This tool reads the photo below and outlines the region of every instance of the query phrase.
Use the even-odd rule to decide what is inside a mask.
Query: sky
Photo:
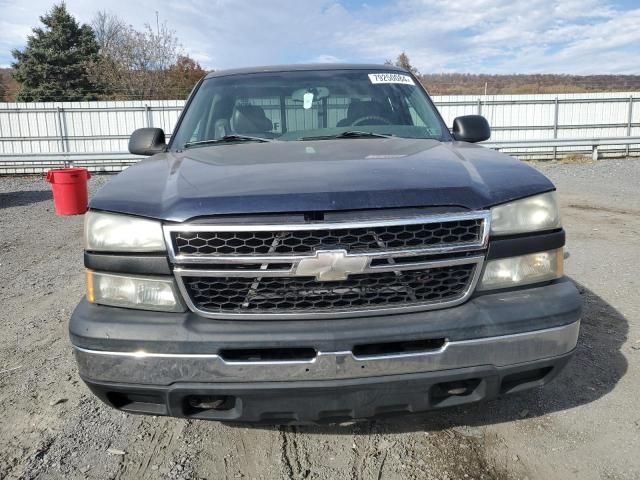
[[[97,10],[113,12],[138,29],[146,23],[155,25],[156,13],[175,31],[184,51],[208,69],[289,63],[328,62],[366,62],[381,63],[405,50],[414,65],[423,73],[455,72],[508,74],[513,73],[640,74],[640,0],[365,0],[67,0],[67,7],[80,22],[89,23]],[[0,0],[0,66],[10,66],[12,48],[23,48],[31,28],[39,24],[39,16],[51,8],[52,0]]]

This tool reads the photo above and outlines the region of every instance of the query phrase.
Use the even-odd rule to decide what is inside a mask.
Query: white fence
[[[170,136],[185,101],[132,101],[37,103],[0,103],[0,173],[25,173],[38,172],[70,162],[101,171],[118,170],[136,161],[136,157],[127,152],[128,136],[137,128],[150,126],[163,128]],[[479,113],[488,119],[492,127],[490,146],[521,156],[546,158],[575,151],[591,151],[591,140],[579,145],[569,142],[559,147],[562,139],[604,139],[623,137],[640,137],[640,92],[617,93],[541,95],[463,96],[438,96],[432,97],[449,126],[456,116]],[[600,153],[612,155],[628,154],[640,151],[640,139],[637,144],[602,142]],[[558,139],[555,143],[539,141]]]

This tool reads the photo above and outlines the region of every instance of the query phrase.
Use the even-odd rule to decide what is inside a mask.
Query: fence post
[[[66,128],[64,127],[63,116],[63,111],[62,107],[57,106],[56,111],[57,123],[60,140],[60,148],[62,153],[66,153],[67,151],[65,139],[66,135]],[[69,166],[67,161],[65,158],[64,163],[65,167]]]
[[[148,128],[152,128],[153,126],[153,121],[151,111],[151,107],[147,104],[145,104],[146,120],[147,126]]]
[[[559,109],[559,100],[557,95],[555,98],[554,117],[553,134],[553,138],[556,139],[558,138],[558,131]],[[556,160],[557,158],[557,146],[553,146],[553,159]]]
[[[480,115],[482,114],[482,104],[481,99],[482,98],[478,97],[477,104],[477,114]]]
[[[631,137],[632,128],[633,108],[633,95],[629,96],[628,108],[627,131],[627,137]],[[626,149],[626,156],[629,157],[630,153],[630,146],[631,145],[627,144]]]

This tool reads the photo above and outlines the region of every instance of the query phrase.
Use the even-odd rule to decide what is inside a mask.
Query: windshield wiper
[[[364,138],[368,137],[381,138],[390,138],[394,135],[386,134],[382,134],[370,132],[352,130],[350,131],[346,131],[338,134],[332,135],[302,137],[298,140],[318,140],[329,139],[352,138]]]
[[[187,149],[193,146],[208,145],[229,143],[250,142],[258,142],[262,143],[267,142],[272,142],[275,140],[266,138],[242,135],[230,134],[232,135],[226,135],[218,139],[212,139],[190,142],[184,144],[183,148]]]

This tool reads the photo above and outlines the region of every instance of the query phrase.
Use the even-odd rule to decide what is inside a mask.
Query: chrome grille
[[[343,316],[363,316],[386,312],[401,312],[442,308],[462,303],[471,294],[479,277],[487,245],[490,215],[487,211],[404,218],[329,223],[315,222],[280,225],[258,224],[209,225],[193,224],[165,226],[165,235],[179,288],[190,308],[201,315],[217,318],[240,317],[249,319],[286,317],[305,318]]]
[[[309,254],[319,250],[343,249],[352,253],[388,249],[421,248],[455,243],[460,244],[478,242],[482,237],[482,219],[460,219],[456,220],[428,223],[420,223],[405,225],[393,225],[371,226],[360,228],[346,228],[286,231],[276,230],[262,231],[178,231],[173,233],[171,239],[176,254],[200,256],[213,255],[249,255],[280,254],[286,255]]]
[[[473,275],[476,264],[459,265],[401,272],[388,272],[352,275],[345,281],[321,282],[309,277],[266,277],[257,282],[251,278],[227,277],[187,277],[183,279],[188,293],[198,309],[213,313],[244,313],[248,312],[267,313],[282,311],[295,312],[321,312],[342,311],[367,307],[404,306],[418,305],[425,302],[435,302],[460,298],[464,293]]]

